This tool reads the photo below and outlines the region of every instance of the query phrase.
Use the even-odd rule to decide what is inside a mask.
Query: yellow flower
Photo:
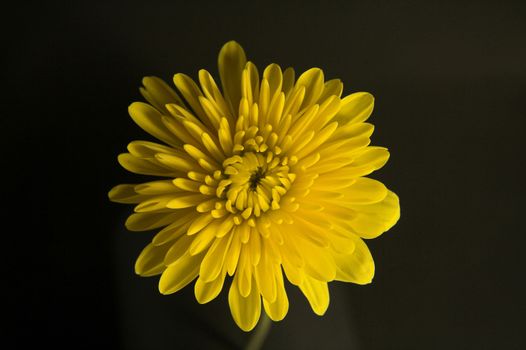
[[[328,282],[335,280],[363,284],[370,283],[374,273],[374,261],[363,240],[377,237],[395,224],[400,214],[398,197],[381,183],[365,176],[382,167],[390,156],[386,148],[369,146],[373,125],[365,122],[373,110],[373,96],[360,91],[340,99],[344,85],[337,79],[325,81],[322,69],[310,68],[296,79],[292,67],[282,71],[276,63],[266,67],[261,78],[255,65],[248,61],[241,46],[232,40],[221,48],[218,61],[222,92],[207,70],[199,70],[199,86],[188,75],[176,74],[173,79],[180,95],[157,77],[144,77],[141,93],[149,103],[133,102],[128,113],[139,126],[162,142],[134,141],[128,145],[129,153],[119,154],[118,161],[125,169],[138,174],[158,176],[164,179],[145,183],[118,185],[109,192],[111,201],[136,204],[134,213],[126,220],[126,227],[133,232],[162,228],[138,257],[134,270],[141,276],[161,275],[158,288],[162,294],[173,294],[195,280],[195,295],[198,303],[208,303],[222,291],[226,275],[233,276],[228,296],[232,317],[244,332],[253,329],[261,315],[261,301],[267,315],[274,321],[282,320],[287,313],[289,304],[284,283],[284,276],[302,291],[316,314],[323,315],[329,304]]]

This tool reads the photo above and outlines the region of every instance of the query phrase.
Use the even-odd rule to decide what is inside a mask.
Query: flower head
[[[302,291],[316,314],[323,315],[329,304],[328,282],[335,280],[363,284],[371,282],[374,272],[373,258],[363,240],[377,237],[396,223],[400,213],[398,198],[381,183],[365,176],[382,167],[390,156],[386,148],[369,146],[373,126],[365,121],[373,110],[373,97],[367,93],[353,93],[341,99],[343,84],[337,79],[325,81],[323,71],[314,67],[296,78],[293,68],[282,69],[274,63],[266,67],[261,76],[254,64],[248,61],[242,48],[233,40],[222,47],[218,60],[222,91],[207,70],[199,70],[199,85],[185,74],[175,74],[174,81],[178,93],[157,77],[144,77],[141,93],[149,103],[135,102],[128,107],[131,118],[144,130],[162,142],[134,141],[128,145],[128,152],[118,156],[119,164],[133,173],[157,176],[163,179],[145,183],[118,185],[109,192],[111,201],[136,204],[134,213],[125,221],[128,230],[141,231],[161,228],[137,259],[134,271],[141,276],[161,275],[158,288],[162,294],[173,294],[193,281],[198,303],[208,303],[222,291],[227,274],[232,277],[228,297],[232,316],[240,328],[248,332],[255,326],[260,316],[262,303],[265,312],[274,321],[283,320],[289,305],[283,276]]]

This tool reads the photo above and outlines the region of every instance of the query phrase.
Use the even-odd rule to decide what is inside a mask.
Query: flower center
[[[249,181],[249,186],[250,190],[255,191],[260,182],[261,179],[264,178],[265,174],[262,167],[258,167],[251,175]]]
[[[248,152],[227,158],[223,163],[225,178],[219,182],[216,193],[218,197],[225,200],[225,207],[227,211],[236,214],[240,214],[245,220],[253,215],[258,217],[266,211],[279,209],[282,196],[286,194],[295,175],[290,172],[287,158],[281,158],[270,152]]]

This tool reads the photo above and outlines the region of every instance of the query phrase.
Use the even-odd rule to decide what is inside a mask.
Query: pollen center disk
[[[248,152],[227,158],[223,163],[225,179],[221,180],[217,188],[217,196],[225,201],[225,207],[230,213],[239,214],[245,219],[249,219],[252,215],[259,217],[262,213],[280,208],[280,200],[287,192],[295,176],[290,170],[287,157],[281,158],[268,151],[269,152]]]

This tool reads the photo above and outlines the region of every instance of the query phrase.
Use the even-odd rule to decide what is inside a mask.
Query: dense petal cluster
[[[266,67],[261,76],[254,64],[248,61],[242,48],[232,40],[221,48],[218,61],[222,90],[206,70],[199,70],[199,85],[186,75],[177,73],[173,78],[178,93],[157,77],[144,77],[141,93],[149,103],[135,102],[129,106],[129,114],[139,126],[163,143],[135,140],[128,145],[128,152],[118,156],[119,164],[133,173],[156,176],[163,179],[145,183],[118,185],[109,192],[111,201],[136,204],[135,211],[126,222],[128,230],[141,231],[161,228],[137,259],[135,270],[141,276],[161,275],[158,287],[163,294],[174,293],[195,280],[195,295],[198,303],[208,303],[222,291],[226,276],[232,276],[228,298],[233,319],[245,331],[251,330],[259,320],[262,304],[267,315],[275,322],[285,317],[289,306],[283,275],[302,291],[316,314],[324,315],[329,303],[328,282],[336,280],[361,284],[370,283],[374,273],[373,259],[363,239],[375,238],[393,226],[400,216],[398,197],[381,183],[366,176],[383,166],[389,157],[387,149],[369,145],[374,126],[365,122],[373,110],[373,97],[367,93],[353,93],[341,99],[343,84],[337,79],[325,81],[323,71],[314,67],[296,78],[293,68],[282,69],[274,63]]]

